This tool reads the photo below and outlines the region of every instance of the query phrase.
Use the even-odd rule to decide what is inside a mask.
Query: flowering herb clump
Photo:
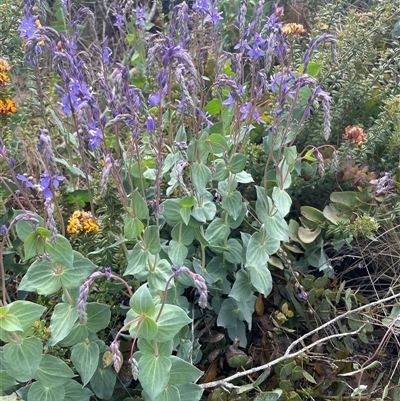
[[[78,234],[82,232],[91,233],[99,230],[99,227],[95,220],[90,212],[80,211],[75,211],[69,220],[69,223],[67,227],[67,232],[72,235]]]

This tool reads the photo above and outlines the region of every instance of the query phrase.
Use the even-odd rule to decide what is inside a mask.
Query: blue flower
[[[123,15],[119,14],[116,14],[116,21],[113,25],[119,28],[123,27],[124,26],[123,17],[124,19]]]
[[[147,129],[149,132],[153,132],[155,128],[154,120],[150,115],[147,119],[146,125]]]
[[[37,16],[33,16],[31,17],[25,17],[22,21],[18,29],[19,29],[22,38],[24,38],[28,40],[33,36],[37,29],[35,22],[37,20]]]

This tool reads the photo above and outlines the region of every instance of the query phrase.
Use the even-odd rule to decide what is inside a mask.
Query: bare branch
[[[284,355],[266,364],[247,370],[237,373],[224,379],[202,384],[199,385],[204,389],[221,386],[225,388],[234,388],[234,386],[229,384],[231,381],[244,376],[250,375],[256,372],[268,369],[276,365],[281,362],[299,355],[321,343],[325,342],[331,339],[346,336],[351,336],[357,334],[362,330],[364,326],[355,331],[347,333],[339,333],[324,337],[306,346],[295,352],[291,353],[289,352],[302,341],[323,329],[350,315],[386,302],[394,299],[400,296],[400,294],[396,294],[386,298],[361,306],[353,310],[348,311],[336,317],[322,325],[300,337],[289,346]]]

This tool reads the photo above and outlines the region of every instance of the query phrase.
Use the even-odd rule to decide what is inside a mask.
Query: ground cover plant
[[[384,244],[397,243],[399,176],[397,142],[399,131],[399,29],[392,3],[384,0],[358,8],[356,4],[320,4],[311,16],[297,3],[196,1],[192,2],[114,2],[93,4],[74,0],[45,1],[25,0],[21,6],[11,2],[2,12],[7,23],[0,28],[8,43],[0,55],[0,180],[1,218],[0,391],[10,399],[37,400],[209,400],[396,399],[398,395],[397,343],[392,336],[398,330],[397,253]],[[343,54],[351,50],[361,53],[355,61],[368,60],[363,71],[380,89],[364,87],[351,60],[344,64]],[[372,23],[378,36],[361,47],[359,36],[348,40],[339,30],[368,29]],[[370,94],[372,99],[350,103],[347,92]],[[9,39],[5,33],[19,30],[19,38]],[[349,274],[358,269],[364,277],[356,279]],[[393,81],[384,87],[382,79]]]

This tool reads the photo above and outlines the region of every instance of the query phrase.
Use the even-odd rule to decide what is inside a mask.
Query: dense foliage
[[[396,341],[389,341],[399,326],[397,235],[399,212],[400,62],[400,10],[389,0],[366,2],[269,2],[198,0],[191,2],[86,2],[82,0],[25,0],[20,7],[12,1],[0,10],[5,19],[0,31],[5,44],[0,50],[0,255],[1,290],[0,313],[0,392],[11,399],[60,401],[105,400],[185,401],[242,399],[271,400],[341,399],[345,396],[372,400],[399,399]]]

